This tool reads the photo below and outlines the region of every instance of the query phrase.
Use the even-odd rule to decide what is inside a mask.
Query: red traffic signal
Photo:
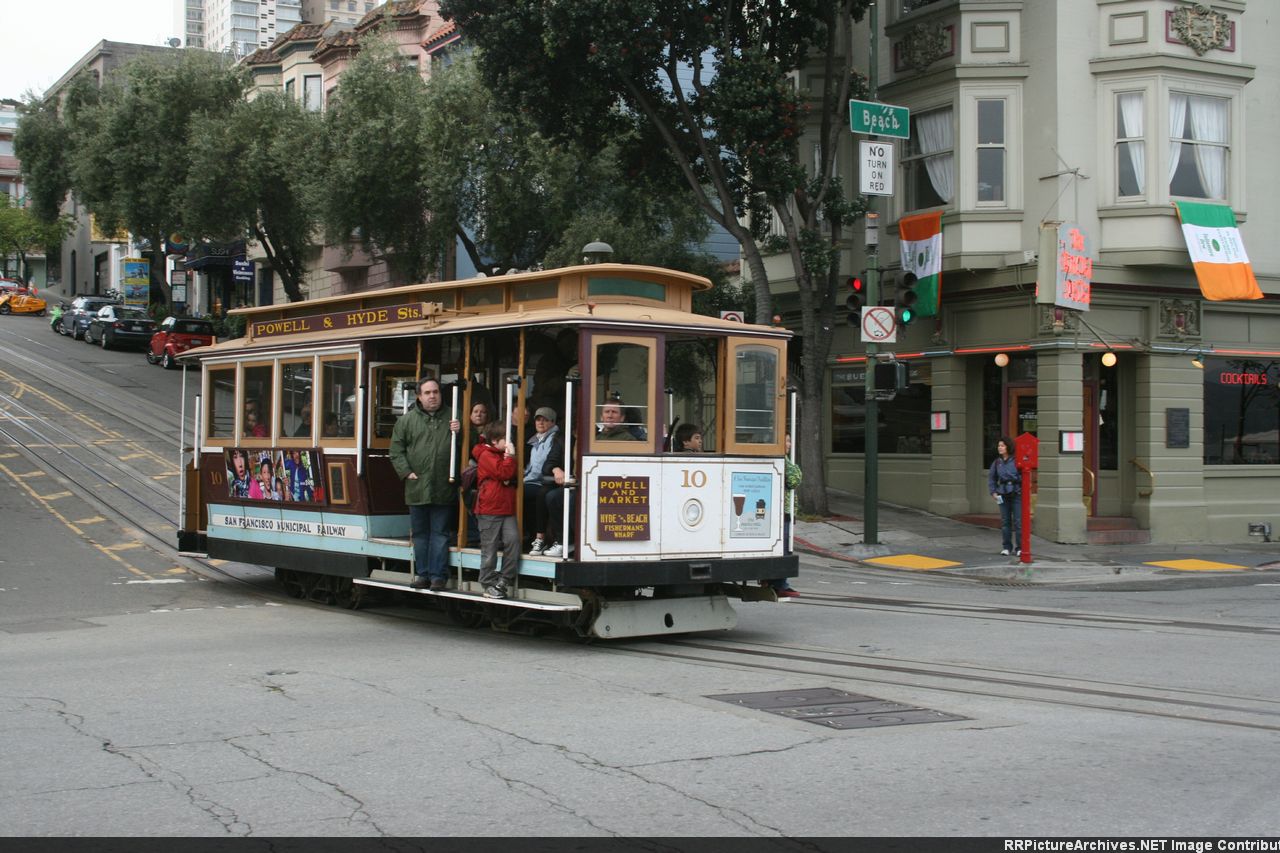
[[[850,289],[850,294],[846,300],[846,306],[849,311],[849,323],[856,326],[860,324],[860,315],[865,302],[865,285],[861,277],[853,276],[848,279],[848,285]]]

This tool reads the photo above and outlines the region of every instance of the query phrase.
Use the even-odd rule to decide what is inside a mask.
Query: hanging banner
[[[941,211],[904,217],[898,221],[901,247],[901,266],[904,273],[914,273],[917,278],[915,289],[917,300],[915,307],[916,313],[921,316],[937,316],[939,312],[942,247]]]
[[[1184,237],[1204,299],[1212,301],[1245,300],[1263,299],[1262,293],[1253,272],[1231,208],[1225,205],[1188,202],[1174,202],[1181,222]]]

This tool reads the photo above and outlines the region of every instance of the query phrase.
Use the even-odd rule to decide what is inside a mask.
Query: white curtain
[[[950,203],[954,195],[954,135],[951,109],[943,109],[921,115],[915,119],[918,131],[918,139],[921,153],[925,155],[924,161],[933,189],[944,203]],[[944,154],[936,154],[942,150],[948,152]]]
[[[1179,165],[1182,149],[1181,138],[1184,130],[1187,108],[1187,96],[1171,92],[1169,104],[1169,123],[1170,157],[1168,174],[1170,183]]]
[[[1227,101],[1221,98],[1197,96],[1189,96],[1192,135],[1198,142],[1226,144],[1227,140]],[[1226,148],[1210,144],[1198,144],[1193,147],[1197,167],[1207,197],[1216,199],[1225,198],[1225,182]]]
[[[1132,140],[1125,145],[1136,180],[1137,195],[1145,192],[1145,163],[1144,120],[1144,95],[1139,92],[1119,94],[1118,103],[1123,125],[1120,136]]]

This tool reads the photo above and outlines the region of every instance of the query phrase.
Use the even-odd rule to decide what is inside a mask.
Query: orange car
[[[44,315],[48,304],[40,297],[22,293],[12,292],[0,294],[0,314],[25,314]]]

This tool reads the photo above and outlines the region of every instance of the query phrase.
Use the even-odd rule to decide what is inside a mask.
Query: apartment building
[[[883,140],[896,147],[895,194],[882,201],[880,261],[891,284],[900,258],[897,223],[905,216],[940,211],[942,231],[940,316],[919,318],[882,347],[910,365],[910,388],[877,407],[880,498],[946,515],[994,512],[985,477],[997,437],[1031,432],[1040,438],[1033,531],[1056,541],[1243,542],[1280,523],[1280,246],[1274,236],[1280,226],[1280,112],[1280,55],[1273,49],[1280,21],[1258,0],[1223,0],[1202,4],[1170,0],[893,0],[880,4],[878,99],[911,109],[909,140]],[[829,484],[858,493],[863,490],[865,356],[858,325],[840,326],[827,370],[824,434]],[[1214,302],[1202,292],[1173,203],[1190,201],[1224,205],[1233,212],[1263,299]],[[1038,237],[1043,223],[1075,223],[1092,263],[1091,301],[1080,310],[1036,302]],[[847,186],[858,187],[857,136],[850,134],[839,164]],[[851,276],[867,267],[860,233],[841,260]],[[778,278],[776,290],[784,316],[794,284]],[[871,36],[864,20],[858,44]]]

